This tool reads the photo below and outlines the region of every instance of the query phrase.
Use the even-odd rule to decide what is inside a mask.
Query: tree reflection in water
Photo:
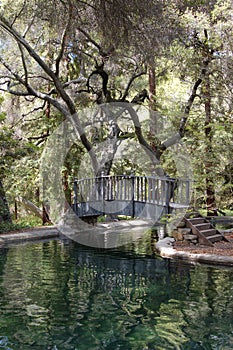
[[[18,350],[37,349],[70,349],[74,350],[93,349],[228,349],[233,347],[233,271],[229,269],[204,266],[194,266],[175,261],[163,260],[154,254],[149,233],[142,240],[117,250],[98,250],[84,247],[70,241],[53,241],[14,247],[3,250],[0,259],[1,276],[0,301],[1,314],[0,325],[0,334],[4,340],[8,339],[8,349]]]

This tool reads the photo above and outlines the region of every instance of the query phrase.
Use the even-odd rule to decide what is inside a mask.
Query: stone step
[[[212,236],[208,236],[208,240],[213,243],[216,242],[221,241],[223,239],[222,235],[218,234]]]
[[[205,223],[205,219],[200,217],[199,218],[195,218],[189,219],[187,220],[193,225],[197,225],[198,224]]]
[[[210,228],[211,228],[211,224],[209,223],[202,223],[200,224],[196,224],[195,227],[199,230],[206,230]]]
[[[192,229],[192,234],[197,235],[198,237],[199,242],[202,244],[212,245],[216,242],[224,240],[224,241],[228,241],[206,218],[199,216],[200,217],[193,218],[187,219],[189,218],[185,218],[186,226]]]
[[[216,229],[212,228],[204,230],[200,230],[201,234],[202,234],[207,238],[209,239],[209,235],[210,236],[216,235],[217,231]]]

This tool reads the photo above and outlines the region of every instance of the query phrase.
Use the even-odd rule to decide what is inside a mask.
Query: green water
[[[144,238],[139,242],[117,250],[99,250],[83,247],[71,241],[55,241],[11,247],[1,250],[0,261],[0,349],[17,350],[59,350],[136,349],[140,350],[153,349],[233,349],[233,269],[188,265],[184,263],[160,259],[153,251],[149,237]]]

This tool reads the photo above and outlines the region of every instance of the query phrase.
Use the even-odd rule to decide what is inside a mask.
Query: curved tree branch
[[[89,76],[87,82],[87,88],[89,93],[90,91],[90,80],[93,75],[100,75],[102,79],[102,90],[103,94],[106,99],[106,102],[110,102],[111,100],[111,96],[109,91],[107,87],[108,83],[108,79],[109,79],[108,73],[104,70],[104,64],[102,64],[98,66],[97,65],[96,70],[94,70]]]
[[[143,135],[140,121],[139,120],[137,113],[131,105],[129,103],[129,105],[127,108],[128,113],[129,113],[134,125],[135,133],[139,142],[143,147],[145,151],[148,155],[154,164],[159,164],[160,160],[160,154],[156,154],[156,153],[154,150],[146,140]]]
[[[61,40],[61,45],[60,50],[56,59],[55,67],[56,67],[55,73],[58,77],[59,75],[60,63],[64,53],[65,47],[66,36],[68,28],[68,23],[67,25],[63,32]]]
[[[32,95],[49,102],[61,112],[64,116],[68,118],[73,125],[75,129],[79,135],[84,146],[89,153],[91,157],[93,167],[96,172],[98,168],[98,164],[96,156],[92,148],[93,148],[85,133],[77,116],[76,109],[74,103],[64,89],[62,84],[58,77],[50,68],[46,63],[37,53],[19,32],[15,30],[2,14],[0,14],[0,25],[6,32],[12,36],[17,43],[22,45],[33,59],[52,80],[58,93],[62,99],[66,106],[66,108],[60,103],[56,100],[44,93],[34,90],[31,86],[27,85],[26,87],[28,92]],[[25,82],[18,74],[14,73],[14,75],[25,87]]]
[[[60,63],[63,56],[65,50],[66,40],[67,35],[70,25],[72,14],[71,10],[71,6],[69,3],[69,11],[67,23],[63,31],[61,39],[61,43],[60,50],[56,59],[55,65],[56,67],[55,75],[56,74],[58,78],[59,75]]]
[[[122,103],[123,102],[125,101],[127,97],[132,84],[133,83],[135,79],[139,78],[141,76],[146,74],[146,71],[142,71],[144,72],[141,72],[132,76],[127,85],[124,93],[121,99]]]
[[[191,108],[195,99],[197,96],[197,91],[199,86],[200,86],[206,75],[208,66],[211,61],[211,58],[210,58],[206,60],[204,60],[202,70],[201,68],[201,73],[199,78],[197,79],[192,88],[190,96],[188,100],[184,109],[184,114],[181,120],[179,129],[179,133],[182,138],[184,135],[186,123],[190,113]]]
[[[190,111],[194,102],[195,98],[198,97],[197,91],[199,87],[202,83],[205,78],[207,71],[209,65],[213,57],[209,57],[209,58],[203,61],[203,66],[201,70],[200,76],[193,85],[190,95],[186,104],[184,108],[184,112],[182,117],[180,121],[180,125],[177,134],[163,142],[159,147],[161,150],[163,153],[166,149],[175,144],[183,138],[185,133],[185,129],[189,115],[190,115]]]
[[[25,81],[25,85],[29,84],[28,83],[28,72],[26,63],[24,54],[22,45],[19,43],[18,42],[18,46],[21,53],[21,57],[23,65],[24,71]]]
[[[93,44],[98,50],[100,55],[104,58],[108,58],[109,54],[110,53],[105,52],[99,44],[88,34],[85,30],[80,27],[76,28],[87,38],[89,42]]]

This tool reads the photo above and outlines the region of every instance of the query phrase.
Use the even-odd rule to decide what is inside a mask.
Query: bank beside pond
[[[191,263],[201,263],[215,265],[233,266],[233,240],[229,234],[229,242],[223,242],[215,243],[214,247],[202,246],[196,246],[188,244],[179,245],[173,237],[167,237],[161,240],[156,243],[156,249],[162,258],[178,259],[187,261]]]
[[[23,230],[21,231],[17,231],[6,233],[1,233],[0,236],[0,246],[11,243],[20,243],[30,241],[38,241],[48,239],[52,239],[56,238],[60,236],[60,232],[58,230],[55,226],[50,226],[46,227],[41,227]]]

